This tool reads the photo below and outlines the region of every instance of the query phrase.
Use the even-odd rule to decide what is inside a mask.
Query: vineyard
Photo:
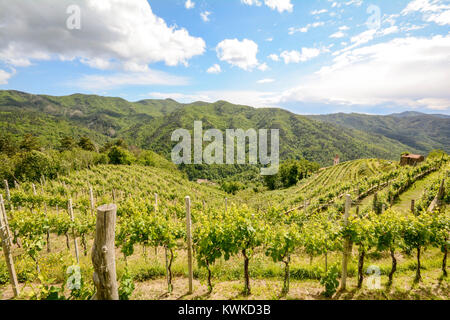
[[[122,299],[198,299],[307,298],[320,299],[333,297],[342,299],[363,298],[414,298],[422,293],[427,298],[447,299],[450,293],[446,266],[450,229],[450,177],[450,157],[430,159],[414,167],[400,167],[397,162],[371,159],[346,162],[320,171],[289,189],[259,193],[246,190],[230,197],[215,187],[189,182],[178,172],[140,166],[120,166],[102,165],[49,180],[42,177],[40,184],[20,183],[10,186],[6,182],[3,191],[3,231],[10,247],[20,288],[19,299],[88,299],[94,294],[93,267],[90,256],[96,231],[96,208],[104,204],[117,204],[117,220],[115,234],[117,274],[119,281],[119,294]],[[420,197],[415,199],[406,213],[395,209],[405,192],[416,184],[426,182]],[[0,260],[0,294],[4,298],[13,298],[6,259]],[[191,254],[193,259],[193,290],[188,289],[188,261]],[[380,276],[380,285],[373,290],[366,289],[376,275]],[[76,275],[81,281],[81,286],[75,290],[69,285]],[[426,291],[431,287],[438,287],[432,292]]]

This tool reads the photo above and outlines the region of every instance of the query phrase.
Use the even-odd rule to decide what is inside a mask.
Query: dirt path
[[[440,175],[441,171],[437,171],[432,173],[423,179],[418,181],[411,186],[407,191],[400,195],[400,197],[394,204],[392,208],[401,212],[408,213],[411,207],[411,200],[418,200],[422,195],[424,190],[430,182],[437,178]]]

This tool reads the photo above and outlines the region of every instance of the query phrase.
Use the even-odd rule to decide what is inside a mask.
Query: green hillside
[[[340,154],[343,161],[366,158],[398,159],[399,154],[406,150],[417,153],[421,150],[381,134],[364,132],[359,130],[313,120],[281,109],[257,109],[246,106],[234,105],[224,101],[213,103],[198,102],[190,104],[180,104],[173,100],[145,100],[132,103],[120,98],[114,98],[77,94],[61,97],[35,95],[14,91],[0,91],[0,133],[9,133],[17,137],[29,132],[39,137],[45,146],[53,146],[64,135],[77,137],[86,135],[100,145],[114,138],[124,138],[129,144],[144,148],[149,148],[168,157],[173,144],[170,140],[172,131],[179,128],[193,129],[194,120],[203,120],[204,129],[215,128],[223,130],[230,128],[281,129],[280,148],[282,159],[293,158],[304,158],[318,162],[323,166],[330,165],[335,154]],[[437,145],[429,143],[428,139],[415,143],[421,146],[425,144],[429,150]],[[447,136],[443,136],[441,140],[445,143]]]
[[[399,141],[404,144],[409,146],[411,151],[415,149],[422,153],[426,154],[433,149],[442,149],[448,153],[450,150],[450,117],[441,115],[431,115],[415,112],[407,112],[399,114],[394,114],[387,116],[379,116],[359,114],[354,113],[350,114],[342,114],[344,113],[325,115],[309,116],[310,119],[319,120],[328,123],[335,124],[359,130],[363,130],[371,134],[378,134]]]

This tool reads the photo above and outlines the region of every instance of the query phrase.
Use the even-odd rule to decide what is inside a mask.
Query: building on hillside
[[[340,163],[340,159],[339,155],[336,155],[334,159],[334,165],[338,165]]]
[[[425,159],[425,157],[421,155],[411,154],[405,154],[401,156],[400,164],[401,166],[405,166],[407,165],[414,166],[424,161]]]

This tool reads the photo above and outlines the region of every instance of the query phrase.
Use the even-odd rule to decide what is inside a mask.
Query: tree
[[[78,146],[84,150],[89,151],[96,151],[96,147],[95,146],[91,140],[91,139],[87,137],[83,137],[79,139]]]
[[[38,139],[31,134],[26,134],[21,142],[19,146],[20,150],[27,152],[29,152],[35,150],[40,150],[40,146],[41,147],[39,142]]]
[[[10,134],[7,134],[3,135],[3,133],[0,137],[0,153],[3,153],[9,156],[10,156],[14,155],[17,151],[17,147],[16,143],[13,138]]]
[[[128,151],[120,147],[114,146],[113,146],[109,152],[108,155],[111,164],[118,165],[129,165],[135,161],[135,159],[133,155]]]
[[[60,144],[59,151],[63,152],[64,151],[69,151],[73,149],[76,145],[76,144],[73,138],[69,136],[65,136],[60,140]]]
[[[35,181],[39,181],[42,175],[52,177],[56,174],[56,167],[52,159],[47,155],[41,152],[37,151],[28,152],[17,154],[15,158],[16,162],[14,173],[16,178],[22,180]]]

